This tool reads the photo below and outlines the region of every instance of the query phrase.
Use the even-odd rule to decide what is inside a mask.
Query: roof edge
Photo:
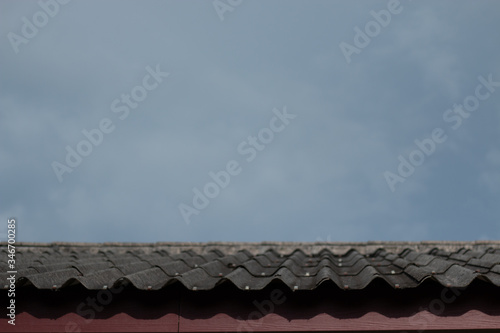
[[[344,254],[348,251],[353,249],[363,254],[370,254],[381,248],[387,251],[398,253],[406,249],[410,249],[422,252],[426,252],[436,248],[448,251],[457,251],[461,249],[482,250],[489,248],[500,248],[500,240],[477,240],[475,241],[421,241],[417,242],[389,241],[347,242],[278,242],[274,241],[252,242],[157,242],[151,243],[117,242],[90,243],[78,242],[52,242],[48,243],[28,242],[17,242],[16,247],[33,248],[51,248],[55,247],[62,248],[91,248],[95,250],[104,250],[107,248],[120,248],[125,252],[129,249],[136,248],[140,248],[146,251],[151,251],[160,249],[164,249],[173,254],[182,252],[189,249],[201,254],[217,249],[221,249],[230,250],[236,252],[244,249],[249,251],[254,254],[263,253],[271,248],[280,253],[290,253],[299,248],[307,254],[317,253],[324,249],[328,249],[335,254]],[[6,246],[7,242],[1,242],[0,246]]]
[[[435,245],[439,246],[446,245],[451,245],[455,246],[460,245],[500,245],[500,240],[475,240],[473,241],[377,241],[355,242],[349,242],[333,241],[329,242],[319,241],[314,242],[276,241],[248,242],[211,241],[205,242],[15,242],[19,246],[78,246],[130,246],[153,246],[186,246],[190,247],[197,246],[233,246],[237,245],[258,246],[295,246],[306,245],[351,246],[355,247],[362,246],[372,246],[376,245],[389,246],[396,246],[407,245],[411,246],[420,245],[427,245],[425,246]],[[8,243],[4,241],[0,245],[5,245]]]

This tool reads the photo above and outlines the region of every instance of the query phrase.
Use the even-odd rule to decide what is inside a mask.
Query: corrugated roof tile
[[[240,243],[204,243],[198,244],[182,243],[130,244],[36,244],[18,245],[16,255],[18,272],[16,276],[20,287],[31,284],[40,289],[56,289],[78,283],[88,289],[95,290],[129,281],[135,288],[143,290],[156,290],[177,282],[191,290],[210,290],[223,283],[231,283],[241,290],[261,290],[274,281],[280,281],[293,290],[311,290],[326,282],[331,283],[342,289],[353,290],[363,289],[378,278],[395,288],[415,288],[425,280],[431,279],[445,286],[465,287],[477,277],[500,288],[500,242],[477,242],[447,243],[443,242],[403,243],[378,242],[347,245],[343,243],[266,243],[254,244]],[[0,278],[6,279],[8,274],[2,273]],[[2,264],[3,272],[7,271],[7,266]]]
[[[162,270],[158,267],[152,267],[127,275],[123,278],[131,282],[136,288],[144,290],[154,290],[159,289],[168,282],[169,278],[167,274]]]
[[[124,274],[119,270],[114,267],[112,268],[108,268],[96,271],[91,274],[86,274],[83,276],[77,277],[76,280],[80,282],[86,288],[91,290],[95,290],[102,289],[103,286],[106,285],[110,287],[116,283],[119,279],[123,278]]]

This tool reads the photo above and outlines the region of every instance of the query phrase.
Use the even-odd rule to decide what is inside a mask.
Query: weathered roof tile
[[[224,283],[231,283],[241,290],[261,290],[274,281],[279,281],[293,290],[311,290],[326,282],[348,290],[363,289],[379,278],[395,288],[417,288],[424,280],[431,279],[445,286],[465,287],[477,278],[500,288],[500,242],[437,242],[407,243],[375,242],[350,244],[344,243],[219,243],[87,244],[64,243],[50,244],[18,244],[16,250],[18,287],[32,285],[40,289],[57,289],[78,283],[88,289],[95,290],[129,282],[139,290],[157,290],[176,282],[191,290],[210,290]],[[7,279],[6,273],[0,273],[0,278]],[[9,268],[2,262],[3,272]]]

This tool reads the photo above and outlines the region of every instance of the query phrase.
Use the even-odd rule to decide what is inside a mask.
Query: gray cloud
[[[500,27],[496,15],[500,6],[495,0],[472,4],[466,1],[400,1],[404,9],[347,65],[338,43],[353,41],[355,26],[363,27],[373,17],[368,13],[386,8],[388,1],[360,2],[299,1],[243,2],[221,22],[211,2],[135,1],[92,2],[72,0],[15,54],[6,35],[10,32],[21,33],[22,17],[31,18],[40,8],[37,2],[1,2],[0,77],[0,219],[16,216],[20,225],[18,241],[206,241],[315,240],[319,237],[342,241],[500,238],[498,170],[500,88],[454,132],[442,119],[444,112],[473,92],[479,75],[500,79],[496,33]],[[243,170],[188,226],[184,222],[177,205],[192,200],[192,189],[210,182],[209,172],[222,170],[230,159],[240,160]],[[448,139],[392,194],[382,174],[387,170],[396,172],[399,155],[407,156],[415,147],[414,140],[426,138],[435,127],[447,128]],[[53,161],[64,163],[66,145],[75,148],[83,138],[82,130],[97,128],[102,118],[110,118],[115,128],[60,184],[51,167]],[[285,107],[298,117],[249,164],[237,151],[237,145],[269,124],[273,109]],[[147,67],[157,65],[170,74],[124,121],[111,111],[111,102],[141,84]]]

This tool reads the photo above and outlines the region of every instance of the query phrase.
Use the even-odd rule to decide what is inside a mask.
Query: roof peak
[[[274,241],[252,242],[164,242],[144,243],[122,242],[86,243],[76,242],[54,242],[48,243],[26,242],[20,242],[16,243],[16,247],[33,248],[73,248],[77,249],[81,248],[96,249],[102,250],[106,248],[123,249],[121,250],[134,249],[154,250],[164,249],[172,253],[185,251],[190,249],[198,253],[206,253],[213,250],[220,249],[228,250],[236,252],[240,250],[246,250],[254,254],[261,253],[272,249],[280,253],[290,253],[298,249],[307,254],[317,253],[324,249],[328,249],[335,254],[344,254],[351,250],[355,250],[362,254],[368,254],[382,248],[387,251],[398,253],[406,249],[410,249],[422,252],[426,252],[436,248],[451,252],[457,251],[461,249],[482,250],[490,248],[500,248],[500,241],[492,241],[481,240],[477,241],[422,241],[418,242],[388,241],[348,242],[278,242]],[[6,243],[2,241],[2,246]]]

